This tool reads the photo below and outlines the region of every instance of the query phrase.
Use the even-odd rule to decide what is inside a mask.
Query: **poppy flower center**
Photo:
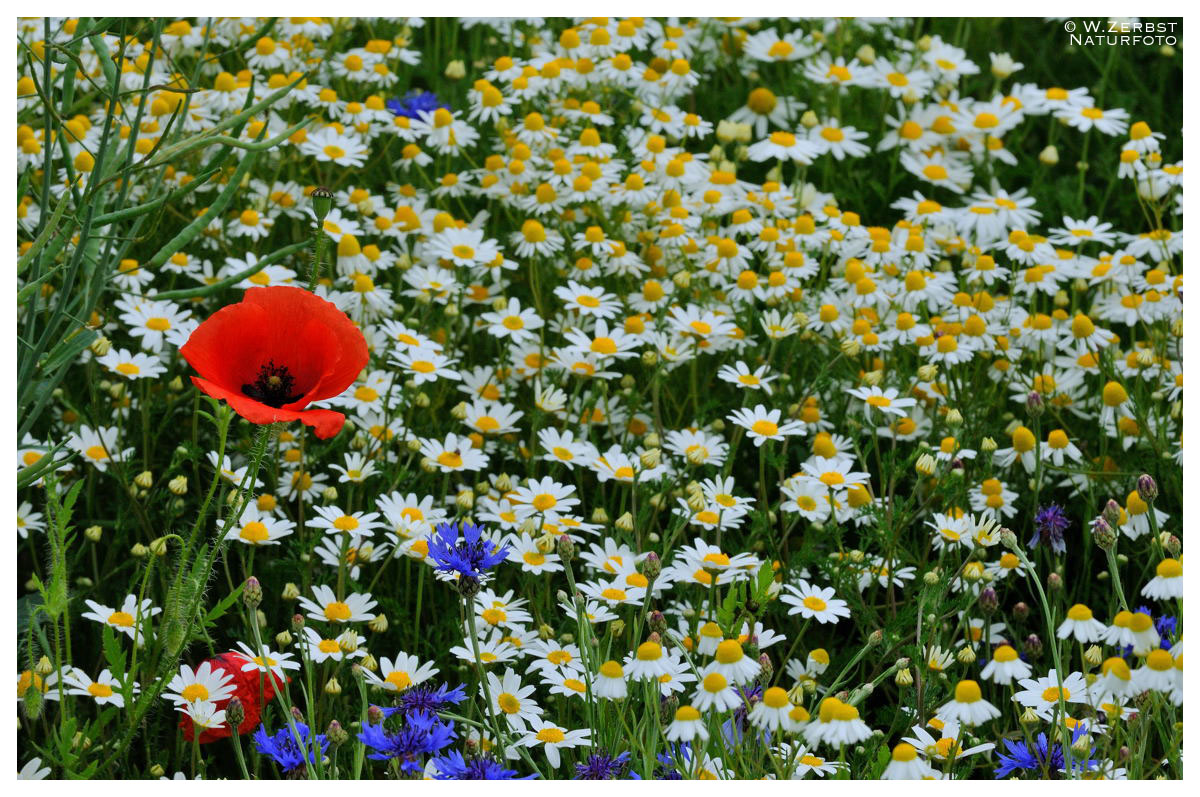
[[[295,379],[286,366],[276,366],[272,359],[261,366],[254,382],[242,385],[242,392],[249,397],[271,407],[277,408],[300,399],[304,393],[295,393]]]

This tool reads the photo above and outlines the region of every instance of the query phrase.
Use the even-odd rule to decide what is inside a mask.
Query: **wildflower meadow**
[[[693,18],[19,18],[16,23],[16,766],[22,779],[1178,779],[1183,777],[1182,21],[1165,19]]]

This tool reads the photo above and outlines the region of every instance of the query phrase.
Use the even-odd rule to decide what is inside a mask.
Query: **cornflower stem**
[[[1065,701],[1062,694],[1064,676],[1060,651],[1054,626],[1053,609],[1041,584],[1040,579],[1033,577],[1033,565],[1019,545],[1012,546],[1013,552],[1019,557],[1027,572],[1026,578],[1034,585],[1044,614],[1047,632],[1047,644],[1050,648],[1055,665],[1055,671],[1057,683],[1057,700],[1056,715],[1063,717],[1067,716]],[[1065,739],[1062,745],[1067,772],[1067,777],[1073,779],[1072,756],[1069,739]],[[1055,727],[1055,736],[1061,736],[1061,731],[1056,718]]]
[[[248,781],[251,779],[245,762],[244,754],[241,747],[238,729],[234,729],[230,735],[230,739],[234,749],[236,759],[243,778]],[[194,735],[198,741],[198,733]]]
[[[1120,577],[1115,547],[1105,551],[1109,569],[1113,582],[1122,610],[1129,611],[1129,607],[1125,596]]]
[[[304,759],[306,771],[310,779],[317,779],[312,762],[309,759],[309,749],[306,749],[304,742],[296,726],[292,711],[291,701],[288,695],[286,678],[286,674],[281,680],[280,688],[277,692],[284,709],[283,714],[288,727]],[[270,668],[268,662],[267,648],[262,642],[260,630],[253,610],[248,610],[250,625],[255,644],[255,648],[261,658],[260,666],[267,667],[272,678],[274,673]],[[318,749],[312,728],[310,729],[314,748]],[[321,756],[313,756],[319,759]]]

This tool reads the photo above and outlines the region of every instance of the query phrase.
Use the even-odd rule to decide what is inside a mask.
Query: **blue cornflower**
[[[459,588],[465,594],[482,583],[487,571],[506,559],[509,549],[504,545],[498,545],[482,536],[483,527],[470,523],[464,522],[460,524],[445,523],[439,524],[434,533],[428,538],[429,556],[435,563],[437,571],[454,572],[460,576]]]
[[[305,767],[305,757],[311,763],[316,763],[318,745],[322,757],[328,748],[328,737],[323,734],[315,736],[315,744],[311,741],[309,727],[298,720],[295,724],[305,752],[298,746],[290,728],[284,728],[269,736],[263,724],[259,726],[252,738],[258,752],[271,757],[280,767],[285,774],[292,774]]]
[[[1044,768],[1049,777],[1056,778],[1065,766],[1063,749],[1060,743],[1050,744],[1044,732],[1040,733],[1031,749],[1025,742],[1003,741],[1011,755],[996,754],[1001,764],[995,771],[995,779],[1004,778],[1016,770],[1035,771],[1040,775]],[[1098,762],[1090,758],[1093,751],[1089,751],[1089,759],[1081,761],[1077,755],[1072,755],[1072,769],[1085,770],[1095,769]],[[1072,746],[1083,736],[1087,729],[1085,724],[1079,723],[1072,733]]]
[[[384,716],[389,717],[398,712],[405,714],[416,712],[422,712],[433,715],[449,706],[456,706],[465,699],[465,690],[462,684],[450,690],[447,684],[442,684],[435,689],[432,684],[426,683],[406,690],[398,696],[399,705],[395,707],[379,707]]]
[[[386,100],[386,107],[397,116],[403,116],[411,118],[419,118],[419,112],[432,112],[439,108],[444,108],[449,110],[449,106],[439,100],[435,93],[418,90],[413,90],[402,97]]]
[[[1070,526],[1070,521],[1062,507],[1056,504],[1051,504],[1044,507],[1039,508],[1035,516],[1035,532],[1029,542],[1029,547],[1033,548],[1043,541],[1050,546],[1055,553],[1062,554],[1066,553],[1066,545],[1063,532]]]
[[[377,760],[399,759],[402,771],[419,772],[423,770],[422,756],[438,753],[448,745],[456,736],[452,722],[444,722],[435,716],[421,712],[415,712],[406,716],[404,726],[396,732],[387,731],[381,721],[378,725],[365,724],[357,738],[374,752],[367,753],[369,758]]]
[[[575,779],[592,780],[607,780],[624,779],[630,763],[631,756],[629,752],[622,753],[614,757],[603,751],[591,753],[585,762],[575,764],[576,772]]]
[[[517,771],[508,769],[486,755],[465,759],[459,751],[452,751],[443,756],[436,757],[432,759],[435,770],[434,778],[440,780],[487,780],[534,779],[536,775],[518,777]]]

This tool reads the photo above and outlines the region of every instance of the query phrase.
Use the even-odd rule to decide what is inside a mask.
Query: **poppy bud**
[[[325,219],[331,210],[334,197],[333,192],[328,188],[324,186],[318,186],[312,192],[310,196],[312,203],[312,208],[317,220],[318,225],[322,224]]]
[[[242,595],[245,605],[252,610],[256,610],[262,601],[263,595],[263,591],[260,583],[255,577],[251,576],[245,581]]]
[[[31,680],[22,697],[22,707],[26,716],[32,720],[36,720],[40,717],[44,701],[43,693],[37,684]]]
[[[1147,474],[1142,474],[1137,481],[1137,490],[1139,497],[1143,501],[1147,503],[1153,503],[1159,494],[1157,484],[1153,477]]]

